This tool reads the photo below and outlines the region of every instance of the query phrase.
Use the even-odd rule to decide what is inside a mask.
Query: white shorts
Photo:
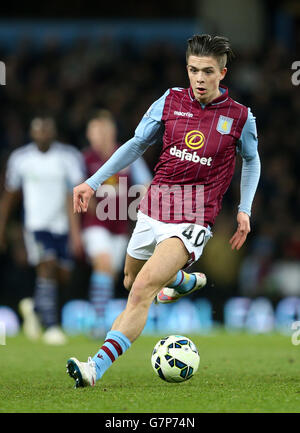
[[[128,243],[128,239],[127,235],[119,234],[112,234],[109,230],[104,227],[100,226],[92,226],[87,228],[82,231],[82,238],[85,250],[90,259],[94,258],[98,255],[104,253],[111,254],[112,260],[113,270],[120,271],[123,265],[125,257],[126,251],[126,247]]]
[[[154,219],[138,211],[137,218],[137,222],[128,245],[127,252],[131,257],[141,260],[148,260],[152,255],[157,244],[170,237],[177,237],[181,239],[189,253],[190,256],[185,268],[191,265],[199,259],[208,240],[212,237],[212,233],[209,227],[207,228],[198,224],[184,223],[165,223]]]

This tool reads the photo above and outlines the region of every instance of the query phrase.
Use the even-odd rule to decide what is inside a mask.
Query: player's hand
[[[236,249],[237,251],[241,248],[245,241],[249,232],[250,232],[250,220],[249,216],[245,213],[243,212],[239,212],[237,216],[237,219],[238,227],[236,231],[232,237],[229,242],[230,242],[232,250]]]
[[[73,191],[73,207],[74,213],[77,213],[86,212],[88,208],[89,202],[95,191],[87,184],[86,183],[82,183],[74,188]]]

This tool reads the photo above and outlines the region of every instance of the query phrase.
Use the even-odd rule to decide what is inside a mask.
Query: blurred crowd
[[[250,296],[266,295],[272,297],[300,294],[300,227],[299,216],[300,207],[299,170],[296,162],[300,160],[300,131],[298,124],[300,109],[299,89],[291,81],[291,63],[296,60],[284,45],[270,43],[259,52],[251,51],[236,52],[236,56],[223,83],[229,87],[230,96],[241,103],[250,107],[257,121],[262,173],[252,212],[252,230],[246,245],[239,253],[231,252],[228,241],[234,232],[239,194],[241,160],[237,158],[237,168],[232,185],[225,196],[223,208],[214,228],[214,238],[207,246],[201,262],[201,271],[207,272],[209,283],[204,292],[205,296],[220,299],[238,294]],[[157,99],[169,88],[174,86],[187,87],[188,83],[185,65],[185,44],[180,48],[167,41],[137,47],[129,41],[119,41],[106,36],[97,41],[79,40],[67,48],[56,39],[47,40],[41,48],[34,48],[29,39],[24,39],[14,51],[7,52],[0,46],[0,56],[6,65],[6,86],[1,86],[0,147],[1,191],[3,186],[7,158],[13,150],[29,141],[29,125],[32,118],[40,114],[49,114],[56,118],[59,140],[71,144],[81,151],[86,147],[86,124],[93,110],[103,108],[110,110],[117,122],[118,142],[122,143],[132,137],[139,121],[152,102]],[[8,249],[1,256],[1,304],[30,293],[32,273],[26,263],[26,254],[22,244],[21,216],[23,211],[19,207],[10,220]],[[82,264],[78,264],[67,297],[84,297],[87,268]],[[160,152],[159,146],[148,150],[144,157],[151,171]],[[120,284],[119,291],[115,296],[126,296]]]

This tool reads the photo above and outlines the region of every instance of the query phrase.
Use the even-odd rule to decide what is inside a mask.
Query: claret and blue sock
[[[174,288],[178,293],[186,293],[193,289],[196,283],[196,276],[193,274],[189,274],[181,270],[177,273],[174,283],[168,284],[169,289],[170,288]]]
[[[37,277],[36,282],[34,296],[34,305],[35,311],[40,317],[42,324],[47,328],[54,326],[58,324],[57,303],[58,290],[56,281],[54,279],[39,277]]]
[[[130,341],[124,334],[119,331],[108,331],[107,335],[103,345],[95,355],[93,359],[96,365],[96,380],[98,380],[102,377],[105,372],[119,356],[123,354],[131,345]]]
[[[104,321],[106,307],[113,295],[114,289],[114,281],[113,277],[109,274],[101,272],[94,271],[91,276],[90,285],[89,297],[91,302],[95,309],[96,315],[96,320],[95,327],[104,333],[105,329],[105,319]]]

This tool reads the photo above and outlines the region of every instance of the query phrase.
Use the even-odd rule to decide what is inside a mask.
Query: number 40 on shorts
[[[205,239],[206,231],[207,230],[203,229],[203,228],[199,230],[197,226],[196,226],[192,224],[187,227],[186,227],[182,233],[182,235],[186,237],[195,247],[199,247],[203,245]]]

